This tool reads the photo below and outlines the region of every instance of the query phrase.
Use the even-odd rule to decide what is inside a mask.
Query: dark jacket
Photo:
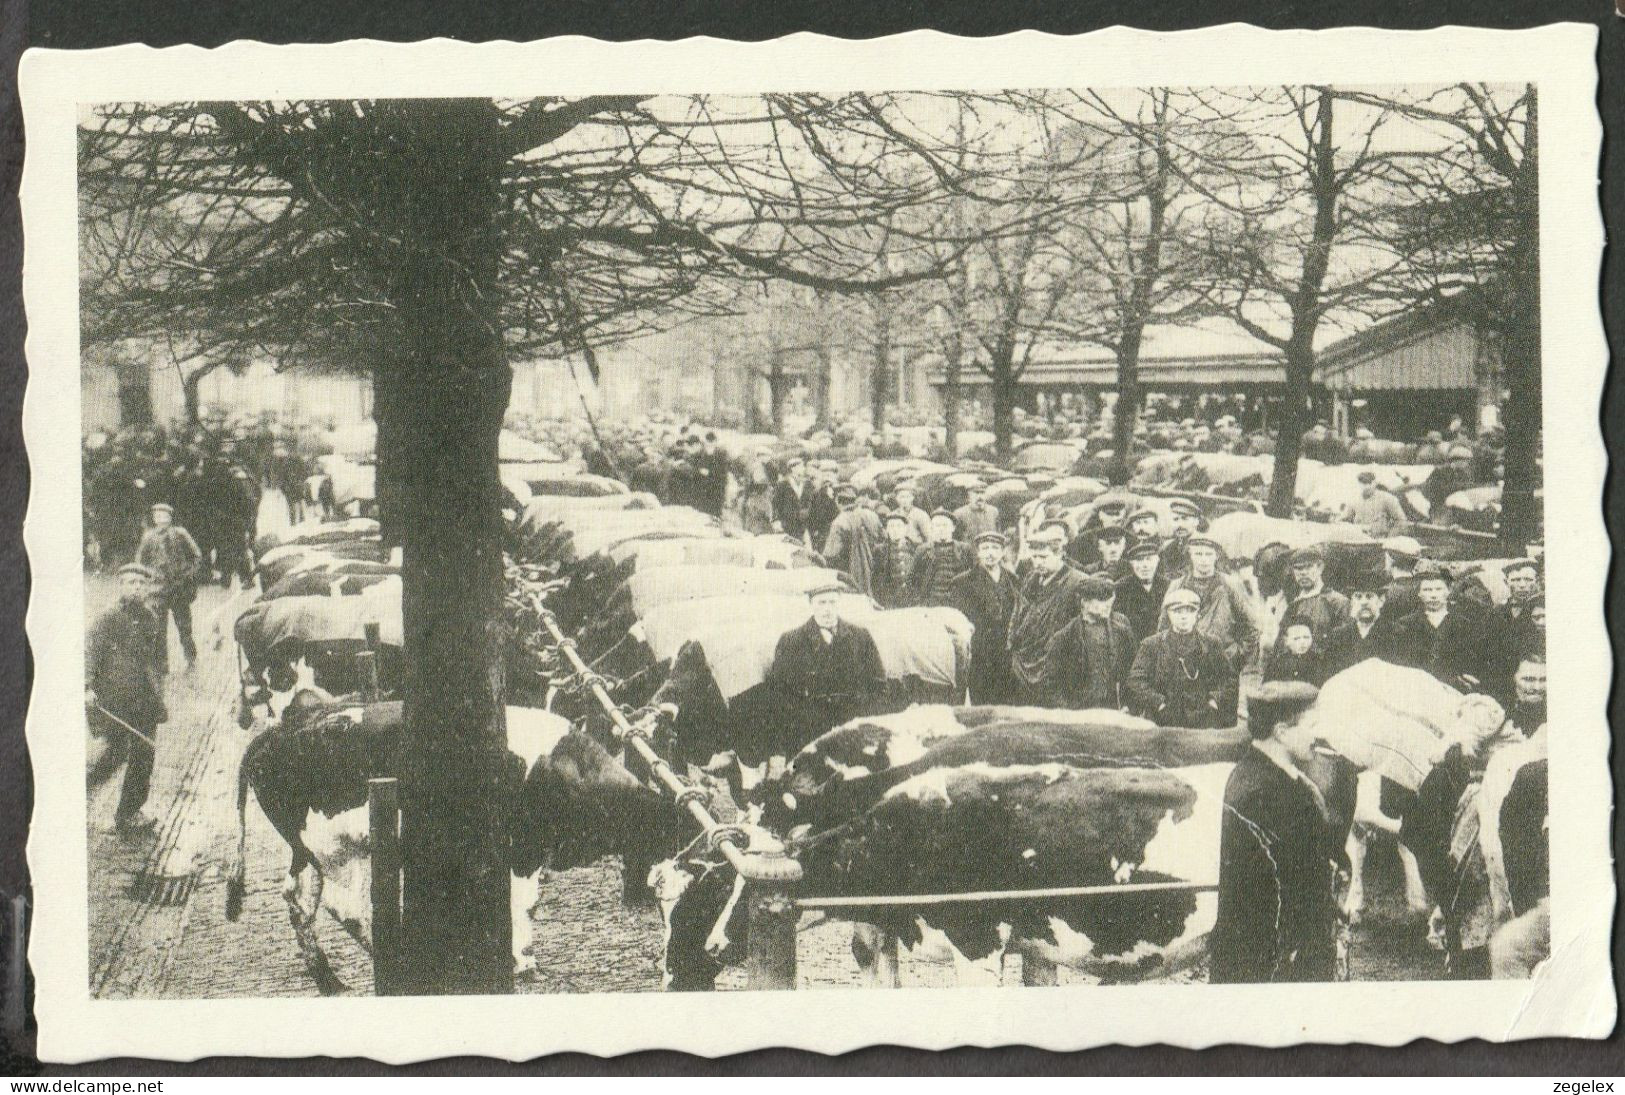
[[[773,520],[779,523],[784,534],[796,539],[802,539],[807,528],[807,506],[812,493],[811,488],[805,484],[799,497],[786,479],[781,479],[773,489],[771,500]]]
[[[1149,592],[1131,572],[1116,583],[1115,610],[1127,618],[1137,640],[1144,640],[1157,632],[1163,599],[1168,589],[1168,582],[1160,573],[1155,576]]]
[[[1306,654],[1299,655],[1282,648],[1270,652],[1267,658],[1267,666],[1263,679],[1267,681],[1297,681],[1311,684],[1317,687],[1321,686],[1329,676],[1326,659],[1319,647],[1313,646]]]
[[[1198,632],[1178,637],[1168,630],[1144,639],[1139,646],[1126,683],[1131,710],[1164,726],[1208,728],[1233,725],[1236,718],[1239,676],[1217,644]]]
[[[1289,602],[1281,619],[1277,644],[1283,641],[1288,625],[1294,622],[1303,622],[1309,624],[1317,642],[1324,642],[1333,630],[1349,619],[1349,603],[1346,596],[1324,585],[1319,593],[1308,596],[1296,596]]]
[[[920,549],[914,558],[909,578],[910,603],[916,605],[953,605],[952,581],[975,564],[973,548],[957,541],[946,544],[930,544]]]
[[[1385,611],[1373,624],[1368,634],[1362,637],[1357,623],[1352,619],[1334,629],[1326,639],[1324,647],[1328,677],[1373,657],[1392,662],[1397,660],[1397,624]]]
[[[122,599],[117,605],[98,619],[93,626],[87,644],[86,685],[95,692],[97,705],[137,728],[150,728],[167,717],[163,700],[161,646],[164,636],[157,618],[143,603]]]
[[[766,681],[793,700],[827,706],[832,713],[851,711],[834,721],[830,726],[861,713],[884,693],[885,676],[876,645],[868,630],[844,620],[838,622],[832,642],[825,642],[816,623],[812,619],[780,636]]]
[[[1491,688],[1496,650],[1486,617],[1464,607],[1452,606],[1436,629],[1422,611],[1415,612],[1398,621],[1395,642],[1398,660],[1403,664],[1426,670],[1445,683],[1464,691],[1479,691]],[[1464,680],[1469,675],[1479,683],[1475,686]]]
[[[954,606],[962,612],[974,627],[968,683],[972,702],[979,704],[1012,702],[1007,634],[1017,598],[1017,580],[1013,572],[1001,566],[997,581],[978,565],[957,576],[953,582]]]
[[[885,608],[905,607],[911,603],[910,579],[919,547],[911,540],[906,538],[900,542],[893,542],[888,538],[873,552],[872,595]]]
[[[1059,707],[1120,709],[1124,704],[1123,687],[1135,658],[1137,646],[1129,621],[1120,613],[1114,611],[1108,621],[1087,621],[1080,614],[1053,637],[1047,650],[1043,684],[1046,703]]]
[[[1028,688],[1039,688],[1042,683],[1046,656],[1051,639],[1077,615],[1079,603],[1079,589],[1085,578],[1074,569],[1064,568],[1046,584],[1037,573],[1030,574],[1020,587],[1010,626],[1009,639],[1012,674]]]
[[[821,548],[827,539],[830,528],[841,509],[829,487],[821,487],[809,492],[806,499],[805,522],[814,550]]]
[[[1211,983],[1241,983],[1333,980],[1336,971],[1335,836],[1307,784],[1291,776],[1256,747],[1238,762],[1227,783],[1222,817],[1217,914],[1209,945]]]

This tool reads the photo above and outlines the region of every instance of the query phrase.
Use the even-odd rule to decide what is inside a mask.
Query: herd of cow
[[[854,957],[873,984],[895,984],[897,944],[950,956],[963,976],[996,976],[1006,954],[1020,953],[1027,968],[1069,966],[1110,981],[1168,976],[1199,963],[1214,919],[1223,792],[1230,769],[1250,746],[1247,731],[1170,729],[1114,711],[962,706],[972,628],[953,608],[882,609],[853,591],[841,611],[875,636],[887,683],[872,711],[832,728],[767,686],[776,639],[808,618],[806,592],[844,579],[804,547],[782,537],[725,530],[714,518],[586,476],[556,493],[536,494],[510,524],[507,742],[528,772],[510,813],[515,973],[531,968],[532,913],[544,874],[619,856],[628,900],[658,900],[665,925],[665,984],[674,989],[711,989],[723,967],[743,957],[748,922],[743,882],[606,730],[604,712],[555,651],[538,618],[547,611],[619,704],[648,713],[658,751],[721,801],[754,850],[793,854],[804,872],[800,893],[850,898],[1176,883],[1015,901],[850,905]],[[248,792],[292,850],[284,895],[304,965],[324,994],[343,989],[316,940],[315,921],[325,907],[368,948],[366,780],[395,773],[402,707],[394,700],[402,641],[399,564],[367,518],[297,526],[258,550],[261,597],[237,619],[243,725],[260,727],[241,761],[238,843],[228,874],[228,918],[242,911]],[[1338,701],[1318,706],[1326,764],[1309,773],[1347,829],[1355,879],[1346,908],[1357,915],[1360,854],[1372,832],[1399,828],[1379,810],[1381,782],[1425,796],[1434,767],[1485,750],[1501,721],[1424,673],[1369,661],[1328,682]],[[1477,802],[1498,920],[1522,928],[1543,916],[1544,843],[1499,836],[1544,831],[1544,750],[1520,744],[1518,767],[1486,782]],[[1449,899],[1426,894],[1415,862],[1450,861],[1448,846],[1407,852],[1408,900],[1422,913]],[[1263,519],[1237,514],[1237,556],[1310,532],[1252,527]]]

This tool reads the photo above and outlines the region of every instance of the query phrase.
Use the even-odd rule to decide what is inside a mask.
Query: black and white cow
[[[846,896],[951,893],[1166,881],[1213,882],[1216,873],[1223,791],[1232,763],[1212,763],[1173,768],[1087,767],[1050,763],[996,765],[981,763],[929,768],[889,787],[867,809],[832,829],[789,843],[804,872],[801,893]],[[1006,953],[1017,950],[1033,967],[1069,965],[1110,981],[1166,975],[1199,958],[1217,909],[1214,893],[1181,890],[970,904],[855,909],[854,954],[870,983],[897,983],[891,938],[913,950],[949,954],[961,976],[996,982]],[[742,957],[749,930],[741,881],[711,856],[693,855],[657,865],[650,875],[667,924],[666,974],[671,989],[709,990],[722,967]],[[752,839],[767,848],[775,839],[763,830]]]
[[[238,785],[239,836],[228,868],[227,919],[238,918],[245,898],[246,799],[250,788],[269,821],[289,845],[291,857],[283,894],[305,967],[325,995],[344,990],[316,938],[313,924],[324,907],[369,951],[371,939],[367,780],[396,774],[401,737],[400,703],[355,704],[312,702],[300,696],[283,711],[283,721],[251,742],[243,758]],[[514,968],[517,974],[533,968],[531,919],[542,871],[584,865],[606,854],[619,854],[640,879],[650,862],[680,846],[688,827],[685,813],[640,783],[594,741],[554,714],[532,708],[508,707],[506,713],[509,751],[516,757],[508,807]]]

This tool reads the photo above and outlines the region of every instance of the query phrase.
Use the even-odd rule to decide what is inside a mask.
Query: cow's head
[[[749,922],[748,885],[720,853],[710,852],[697,842],[675,857],[656,863],[648,873],[648,883],[661,909],[663,924],[663,986],[670,991],[711,991],[722,968],[740,962],[746,952]],[[757,825],[742,826],[753,852],[782,852],[785,845]]]

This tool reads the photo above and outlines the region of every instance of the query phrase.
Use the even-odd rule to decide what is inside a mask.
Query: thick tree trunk
[[[1296,493],[1296,483],[1303,436],[1311,422],[1310,387],[1314,365],[1313,351],[1306,345],[1287,348],[1287,385],[1279,416],[1272,475],[1266,507],[1267,515],[1280,518],[1289,518],[1293,515]]]
[[[889,319],[883,318],[877,327],[873,348],[873,361],[871,369],[870,396],[870,416],[872,429],[878,432],[886,428],[886,409],[891,397],[891,344]]]
[[[1109,475],[1110,482],[1116,486],[1129,483],[1134,468],[1133,443],[1143,397],[1138,378],[1139,339],[1136,335],[1132,340],[1126,339],[1120,344],[1117,356],[1118,373],[1117,396],[1113,426],[1113,459]]]
[[[1505,551],[1520,556],[1543,535],[1542,512],[1535,492],[1541,487],[1543,380],[1541,343],[1538,103],[1536,89],[1530,86],[1524,157],[1513,190],[1516,212],[1517,245],[1512,258],[1514,316],[1502,344],[1502,367],[1509,394],[1503,412],[1505,441],[1500,539]]]
[[[146,351],[126,354],[122,345],[114,349],[114,365],[119,406],[119,424],[126,428],[139,428],[153,425],[153,405],[151,391],[151,365]]]
[[[1008,463],[1013,451],[1014,412],[1019,394],[1019,389],[1010,361],[994,362],[992,373],[993,429],[995,437],[995,461],[1002,466]]]
[[[811,380],[811,386],[815,420],[813,425],[814,431],[830,429],[831,424],[831,381],[833,369],[833,360],[828,344],[821,337],[814,351],[815,366]]]
[[[518,781],[517,761],[506,751],[501,659],[503,572],[497,440],[512,386],[498,320],[502,153],[493,103],[442,99],[403,105],[389,121],[401,125],[409,138],[381,168],[375,212],[386,237],[407,243],[389,251],[388,284],[402,324],[403,352],[381,362],[375,374],[381,492],[391,536],[402,546],[405,730],[402,763],[403,934],[405,991],[414,994],[498,993],[512,991],[506,818]]]
[[[184,408],[188,423],[195,425],[201,423],[201,382],[218,367],[219,362],[210,362],[185,375],[182,384]]]
[[[784,372],[781,359],[775,354],[767,378],[769,390],[770,414],[772,432],[777,436],[783,437],[786,429],[786,404],[789,392],[789,379]]]
[[[959,451],[959,436],[961,411],[960,396],[960,379],[962,363],[962,351],[956,339],[950,346],[944,361],[944,383],[942,391],[944,426],[944,448],[950,460],[956,459]]]

